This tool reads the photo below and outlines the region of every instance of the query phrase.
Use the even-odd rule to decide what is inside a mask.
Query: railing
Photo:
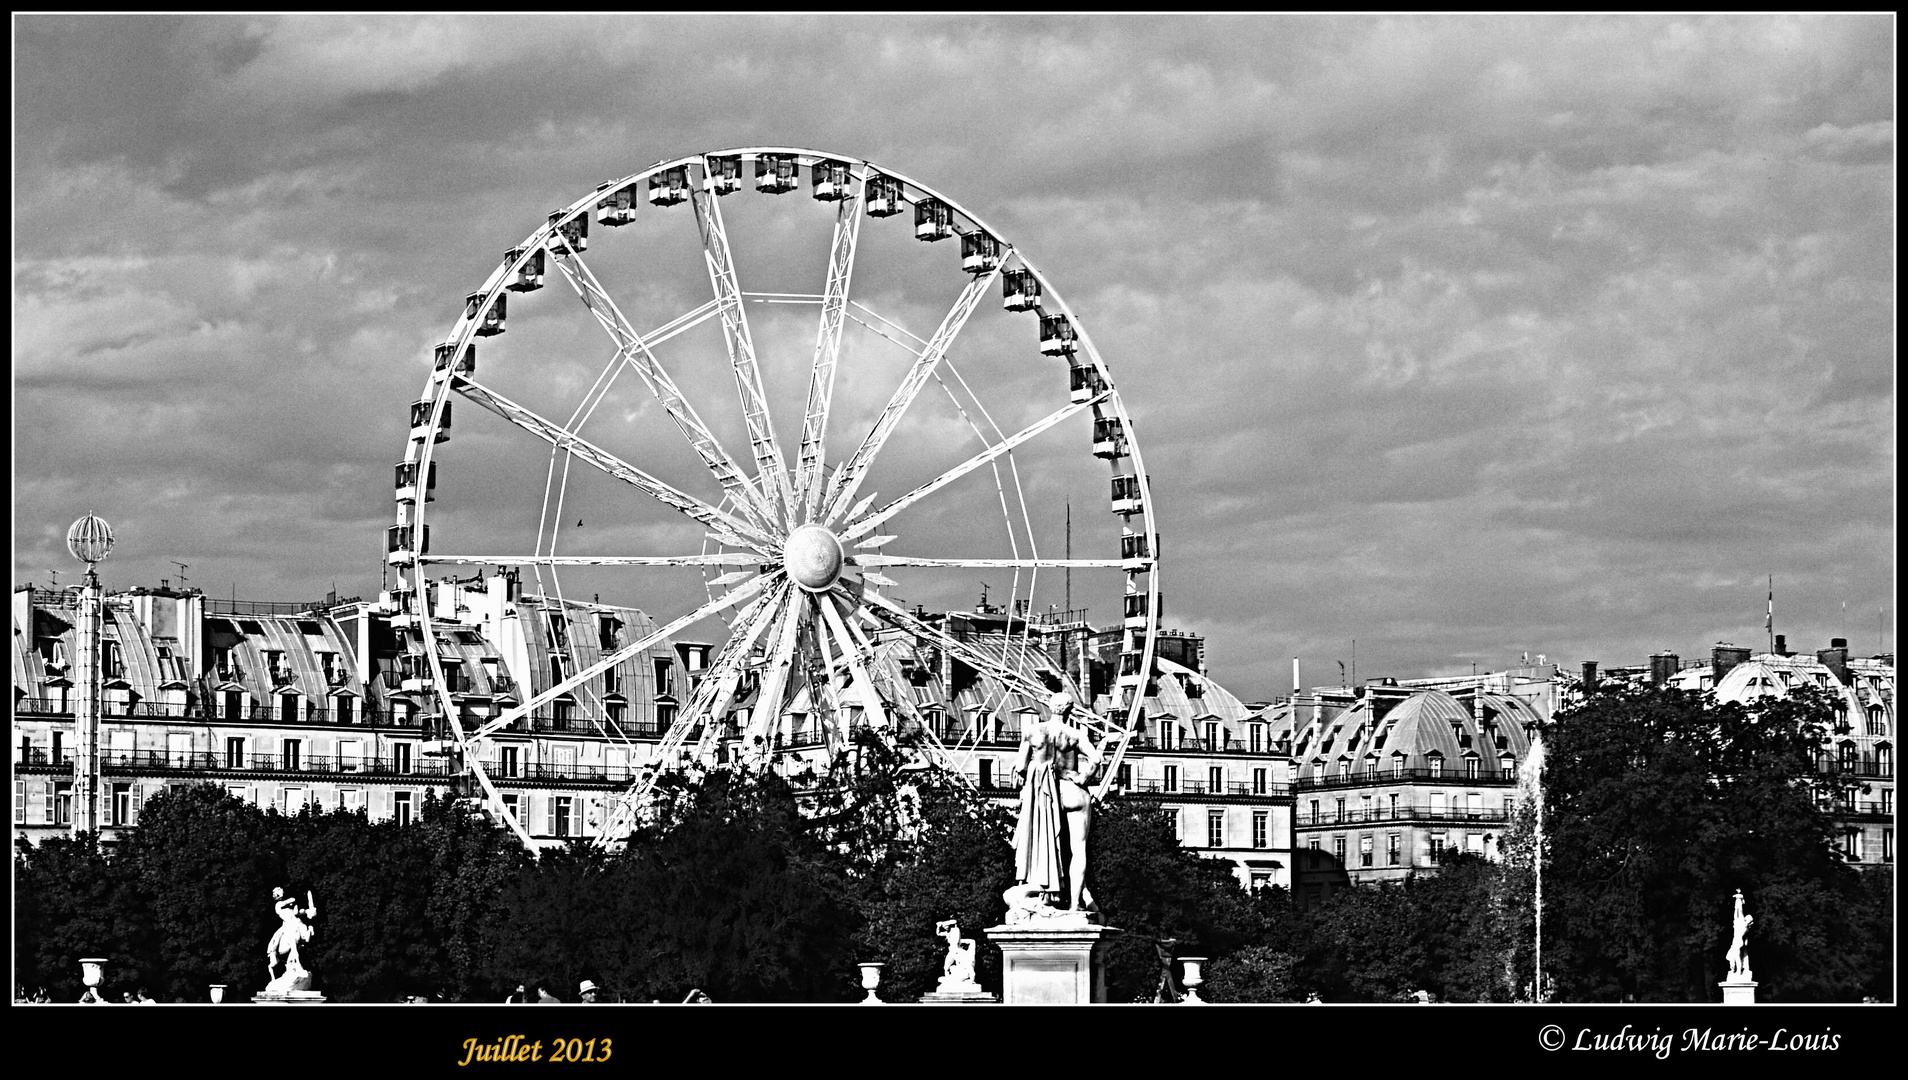
[[[1861,758],[1849,760],[1831,760],[1821,764],[1819,770],[1822,775],[1837,775],[1873,779],[1891,778],[1893,774],[1892,760],[1884,761],[1874,758]]]
[[[71,768],[73,761],[72,750],[63,748],[55,758],[47,749],[35,747],[26,750],[16,756],[15,763],[21,766],[37,766]]]
[[[1371,811],[1320,812],[1295,814],[1295,826],[1310,827],[1389,822],[1446,822],[1501,823],[1509,821],[1509,814],[1503,810],[1482,810],[1423,808],[1412,806],[1401,806],[1394,810],[1388,807],[1377,808]]]
[[[1361,770],[1321,777],[1298,777],[1295,785],[1301,789],[1323,789],[1365,786],[1376,784],[1428,780],[1444,783],[1486,785],[1512,784],[1516,782],[1516,770],[1481,769],[1474,776],[1461,769],[1447,769],[1435,770],[1420,767]]]
[[[1124,786],[1127,791],[1149,795],[1227,797],[1277,798],[1290,797],[1294,788],[1285,784],[1266,784],[1263,788],[1247,783],[1227,783],[1215,789],[1207,781],[1181,780],[1169,787],[1161,779],[1141,779]]]
[[[171,771],[283,772],[300,774],[448,776],[450,772],[447,762],[425,758],[344,757],[332,755],[236,755],[214,751],[108,751],[101,753],[102,767],[107,770],[140,772]]]
[[[1216,754],[1248,754],[1267,755],[1281,753],[1270,744],[1262,742],[1256,750],[1247,741],[1228,737],[1210,739],[1190,737],[1161,740],[1155,735],[1140,734],[1130,740],[1128,748],[1177,752]]]
[[[638,771],[630,766],[580,763],[556,763],[518,762],[508,770],[502,761],[491,761],[484,764],[485,773],[494,781],[547,781],[625,783],[635,778]]]
[[[359,602],[360,597],[340,598],[335,601],[291,602],[241,601],[217,598],[207,595],[204,600],[205,611],[210,614],[251,615],[293,615],[322,612],[335,605]]]

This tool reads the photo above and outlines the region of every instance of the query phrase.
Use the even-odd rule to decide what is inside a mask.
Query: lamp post
[[[103,592],[96,574],[95,565],[110,554],[115,539],[105,520],[90,514],[74,522],[67,534],[68,551],[87,565],[79,594],[75,643],[76,691],[74,705],[76,744],[74,763],[74,793],[70,825],[74,836],[100,827],[100,788],[99,733],[101,682],[100,648]]]

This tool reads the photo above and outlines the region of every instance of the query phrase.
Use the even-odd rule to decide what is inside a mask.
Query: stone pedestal
[[[977,984],[967,984],[963,986],[950,987],[944,986],[924,995],[919,999],[921,1003],[938,1004],[991,1004],[1000,1002],[999,996],[983,991]]]
[[[1724,1004],[1756,1004],[1755,989],[1758,983],[1752,979],[1745,980],[1727,980],[1719,983],[1722,992]]]
[[[308,990],[295,990],[282,992],[264,992],[254,995],[252,1001],[256,1003],[281,1004],[308,1004],[323,1003],[327,997],[320,992]]]
[[[989,928],[985,933],[1003,953],[1003,1002],[1007,1004],[1081,1004],[1106,1001],[1102,947],[1119,929],[1072,919],[1036,919]]]

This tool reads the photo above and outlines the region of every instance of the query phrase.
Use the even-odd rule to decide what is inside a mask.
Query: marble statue
[[[975,964],[975,940],[961,936],[958,920],[948,919],[936,923],[936,933],[948,943],[948,950],[943,962],[943,972],[937,988],[938,993],[951,994],[979,992]]]
[[[268,942],[267,953],[269,982],[264,992],[269,995],[311,990],[311,977],[300,961],[299,946],[313,937],[313,926],[306,920],[315,918],[317,913],[314,899],[308,891],[305,905],[301,907],[295,897],[286,896],[283,887],[273,887],[273,909],[282,922]]]
[[[1729,981],[1746,982],[1753,980],[1746,945],[1746,934],[1755,919],[1745,912],[1743,893],[1738,889],[1734,895],[1734,908],[1732,941],[1727,954]]]
[[[1101,757],[1085,731],[1071,722],[1074,705],[1067,693],[1055,692],[1048,701],[1050,715],[1044,719],[1034,719],[1025,727],[1014,770],[1024,778],[1015,835],[1017,886],[1006,893],[1009,923],[1056,912],[1082,917],[1092,906],[1086,890],[1087,844],[1091,820],[1091,798],[1085,784]]]

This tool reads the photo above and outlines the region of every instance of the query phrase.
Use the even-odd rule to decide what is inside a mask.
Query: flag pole
[[[1765,626],[1768,637],[1768,650],[1772,655],[1775,651],[1773,628],[1773,579],[1772,574],[1769,578],[1768,610]]]

